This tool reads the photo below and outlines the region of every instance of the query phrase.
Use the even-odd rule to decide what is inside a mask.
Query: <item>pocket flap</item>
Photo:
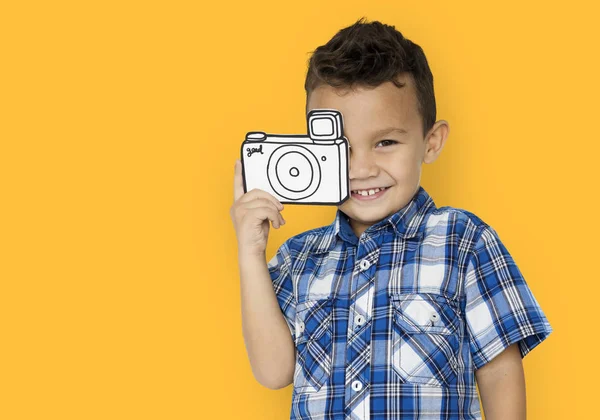
[[[442,295],[430,293],[410,293],[406,294],[397,294],[389,296],[394,307],[394,314],[395,320],[403,329],[409,333],[434,333],[447,335],[456,333],[460,324],[458,303]]]
[[[298,340],[297,344],[310,340],[318,340],[324,333],[330,329],[332,306],[332,298],[323,298],[325,299],[309,300],[298,303],[296,323],[296,335]]]

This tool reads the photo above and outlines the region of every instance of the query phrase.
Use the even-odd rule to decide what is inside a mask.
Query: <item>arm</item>
[[[521,355],[517,343],[510,346],[484,366],[474,372],[480,393],[486,420],[526,420],[526,398],[525,381]]]
[[[244,190],[241,160],[236,160],[234,178],[234,202],[230,210],[238,242],[238,261],[240,270],[242,321],[243,335],[253,374],[260,384],[272,389],[277,389],[288,385],[292,382],[295,365],[296,350],[291,333],[292,327],[288,327],[287,322],[279,306],[265,257],[266,246],[271,222],[274,228],[279,228],[285,221],[280,213],[284,206],[272,195],[259,189],[254,189],[245,194]]]
[[[469,252],[464,275],[465,283],[465,314],[470,352],[476,369],[475,374],[483,403],[487,420],[512,419],[526,419],[526,394],[522,358],[546,338],[552,330],[541,308],[527,284],[514,259],[493,228],[484,223],[477,228],[473,237],[474,244]]]
[[[277,389],[282,388],[292,383],[295,364],[295,346],[288,327],[277,301],[264,255],[240,254],[239,261],[241,284],[242,325],[245,344],[253,373],[258,382],[269,389]]]

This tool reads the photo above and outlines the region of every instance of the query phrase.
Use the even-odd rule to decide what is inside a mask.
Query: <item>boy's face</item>
[[[422,163],[432,163],[440,153],[448,133],[448,125],[446,121],[438,121],[424,137],[422,130],[422,120],[418,110],[418,105],[412,77],[406,74],[397,78],[407,84],[400,89],[390,82],[386,82],[375,88],[359,87],[353,90],[346,88],[335,88],[328,85],[321,85],[310,93],[307,105],[307,114],[311,109],[330,108],[339,110],[343,114],[344,134],[350,143],[350,158],[349,177],[351,197],[338,208],[350,218],[350,224],[358,237],[370,226],[391,215],[407,205],[419,188]],[[360,194],[356,190],[370,190],[383,187],[386,189],[368,197]]]

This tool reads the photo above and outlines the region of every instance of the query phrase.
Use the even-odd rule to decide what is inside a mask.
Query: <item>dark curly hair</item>
[[[377,86],[389,80],[399,87],[405,86],[396,79],[399,74],[407,72],[412,75],[415,86],[419,112],[422,118],[423,136],[436,122],[436,106],[433,83],[433,76],[422,48],[406,38],[394,27],[375,21],[368,23],[364,17],[352,25],[341,30],[324,45],[318,47],[309,59],[305,85],[307,103],[311,91],[324,83],[333,87]]]

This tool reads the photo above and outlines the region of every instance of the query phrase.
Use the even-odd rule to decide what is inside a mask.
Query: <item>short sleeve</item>
[[[468,258],[465,279],[465,291],[466,295],[465,314],[471,354],[476,369],[481,368],[508,347],[517,342],[522,358],[545,339],[553,330],[513,259],[493,228],[485,224],[478,231],[479,236]]]
[[[286,242],[279,247],[279,248],[274,256],[267,264],[278,303],[288,325],[293,340],[295,341],[295,321],[296,307],[293,283],[291,273],[291,258]]]

